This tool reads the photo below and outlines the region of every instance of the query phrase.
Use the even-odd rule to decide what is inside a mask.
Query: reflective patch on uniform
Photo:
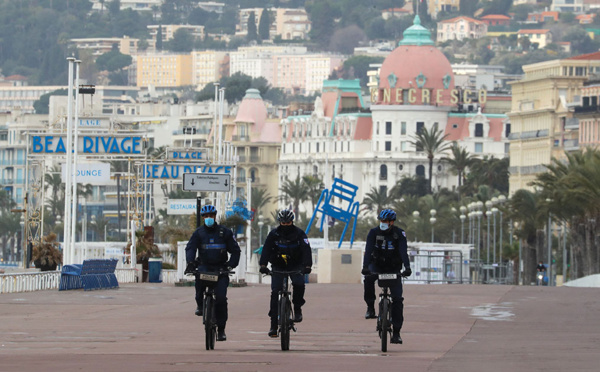
[[[214,249],[225,249],[226,247],[226,245],[224,244],[206,244],[205,247],[205,249],[209,250]]]
[[[405,231],[402,231],[402,234],[405,238],[406,236],[406,235]]]
[[[307,239],[308,238],[304,239],[304,242],[307,244],[309,244],[309,240]]]

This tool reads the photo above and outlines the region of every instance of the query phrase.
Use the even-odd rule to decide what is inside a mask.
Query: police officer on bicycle
[[[371,273],[399,273],[403,264],[405,269],[402,275],[409,277],[412,273],[407,252],[407,244],[406,233],[398,227],[393,225],[397,215],[392,209],[383,209],[378,216],[379,226],[370,230],[367,237],[362,272],[364,276],[364,299],[367,305],[366,319],[376,318],[375,307],[375,282],[378,276]],[[401,278],[399,276],[397,285],[390,288],[392,300],[392,318],[393,332],[390,343],[401,344],[400,330],[403,324],[403,294]]]
[[[189,240],[185,250],[187,265],[185,273],[193,273],[197,271],[218,272],[224,269],[232,269],[238,265],[241,251],[232,231],[227,227],[217,224],[216,220],[217,210],[213,205],[204,205],[201,210],[201,215],[204,219],[204,225],[196,229]],[[217,328],[217,341],[226,341],[225,327],[228,318],[227,297],[227,288],[229,284],[229,275],[220,275],[215,288],[215,308]],[[202,316],[204,287],[197,279],[195,286],[196,291],[195,298],[197,305],[195,315]]]
[[[294,306],[294,322],[302,322],[301,306],[305,303],[304,296],[305,291],[304,274],[310,274],[312,265],[312,254],[309,242],[305,232],[293,224],[295,216],[292,210],[286,209],[279,212],[277,218],[280,225],[269,233],[265,241],[259,263],[260,267],[259,271],[264,274],[271,273],[267,266],[270,261],[273,271],[298,271],[298,273],[290,275],[293,289],[292,302]],[[277,337],[277,320],[278,312],[277,308],[279,291],[283,288],[284,275],[272,272],[270,310],[268,314],[271,319],[271,325],[268,333],[269,337]]]

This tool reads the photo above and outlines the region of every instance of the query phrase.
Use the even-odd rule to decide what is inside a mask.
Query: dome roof
[[[265,104],[260,95],[260,92],[256,89],[248,89],[239,107],[235,120],[235,122],[251,123],[255,125],[253,130],[261,130],[267,118],[267,110]]]
[[[420,19],[416,15],[413,26],[404,31],[403,38],[398,47],[387,56],[382,65],[379,77],[379,92],[377,100],[378,104],[392,104],[435,105],[450,106],[451,92],[454,87],[454,77],[450,63],[443,53],[435,47],[428,30],[420,25]],[[402,88],[402,92],[397,91]]]

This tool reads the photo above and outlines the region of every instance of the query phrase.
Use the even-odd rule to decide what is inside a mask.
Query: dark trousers
[[[219,278],[215,287],[215,313],[217,325],[219,329],[224,329],[228,318],[227,295],[227,290],[229,283],[229,277],[226,275],[221,275]],[[196,292],[196,297],[195,295],[196,302],[199,308],[202,308],[203,304],[203,296],[206,286],[201,285],[199,280],[196,280],[195,284]]]
[[[273,322],[277,322],[278,310],[277,308],[278,304],[279,291],[283,289],[284,274],[272,273],[271,284],[272,293],[271,291],[270,310],[268,314]],[[304,298],[305,288],[304,275],[300,273],[290,275],[293,290],[292,297],[292,302],[294,306],[294,309],[299,309],[305,302]]]
[[[400,330],[402,327],[404,319],[403,314],[403,291],[401,278],[397,278],[398,282],[396,286],[390,288],[389,287],[392,301],[392,307],[391,311],[392,315],[392,325],[395,330]],[[376,297],[375,288],[375,282],[377,279],[377,275],[364,276],[364,300],[369,308],[374,307]]]

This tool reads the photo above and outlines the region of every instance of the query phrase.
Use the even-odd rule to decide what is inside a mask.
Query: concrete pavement
[[[308,284],[303,322],[297,325],[298,333],[292,333],[290,352],[281,352],[279,340],[267,338],[269,322],[266,316],[270,289],[266,284],[229,289],[229,320],[227,328],[228,342],[217,342],[215,350],[205,351],[201,318],[194,316],[193,287],[176,287],[165,284],[124,284],[117,290],[85,291],[49,291],[0,295],[0,371],[302,371],[359,371],[382,370],[425,371],[515,371],[557,370],[598,371],[600,362],[597,350],[600,345],[600,299],[598,289],[462,285],[405,285],[405,324],[402,334],[404,345],[389,345],[387,354],[380,351],[380,341],[375,330],[375,320],[365,320],[361,284]]]

